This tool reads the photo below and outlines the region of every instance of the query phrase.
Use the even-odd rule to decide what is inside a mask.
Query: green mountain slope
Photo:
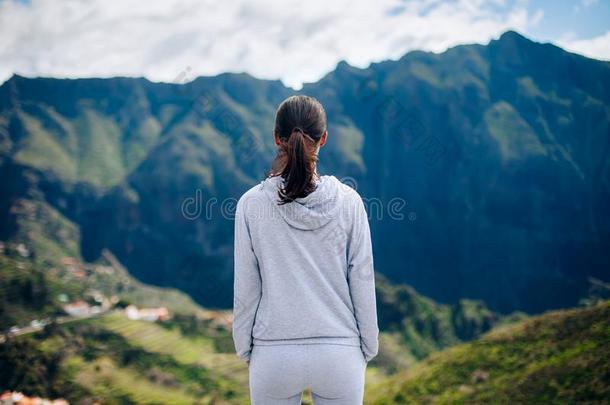
[[[531,404],[608,403],[610,391],[610,303],[606,302],[589,308],[553,312],[494,330],[479,340],[431,355],[426,361],[379,384],[369,390],[366,403],[375,404]]]

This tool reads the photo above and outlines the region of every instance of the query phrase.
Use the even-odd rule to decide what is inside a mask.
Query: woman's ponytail
[[[284,101],[280,106],[276,115],[276,122],[275,131],[280,141],[277,157],[274,162],[271,175],[276,176],[281,175],[285,182],[278,192],[281,205],[306,196],[315,190],[315,173],[317,158],[317,149],[318,143],[326,129],[326,114],[321,104],[312,97],[304,96],[292,96]]]
[[[314,190],[314,172],[316,160],[315,141],[303,132],[303,130],[297,127],[292,132],[287,142],[286,149],[286,163],[284,169],[281,174],[285,180],[285,184],[279,191],[279,195],[282,203],[288,203],[299,197],[307,195]]]

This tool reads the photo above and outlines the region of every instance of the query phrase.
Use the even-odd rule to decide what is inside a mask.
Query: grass
[[[500,101],[487,110],[484,116],[484,121],[491,136],[497,143],[499,147],[503,161],[516,160],[522,159],[526,156],[535,155],[544,155],[547,153],[544,146],[540,141],[535,132],[530,126],[511,105],[504,101]]]
[[[124,178],[126,171],[122,160],[121,131],[115,121],[98,113],[92,109],[84,107],[81,115],[75,122],[74,127],[79,135],[78,174],[80,180],[99,187],[109,187],[118,183]]]
[[[246,387],[248,380],[247,367],[234,353],[220,353],[216,351],[212,338],[203,336],[185,336],[176,329],[169,330],[156,323],[129,320],[121,314],[113,314],[93,321],[122,336],[131,344],[142,348],[150,352],[166,354],[171,356],[182,364],[198,364],[208,368],[220,376],[233,379]]]
[[[14,159],[19,162],[43,170],[49,170],[55,172],[60,178],[69,183],[76,181],[78,175],[77,172],[76,161],[70,152],[70,148],[61,133],[45,127],[41,121],[34,116],[21,111],[19,117],[28,136],[23,139],[18,146]]]
[[[24,241],[28,247],[34,254],[34,260],[39,263],[47,262],[52,263],[59,263],[63,257],[68,256],[80,258],[80,228],[45,201],[21,199],[18,204],[18,213],[17,217],[18,229],[14,239]]]
[[[500,327],[474,342],[457,346],[432,355],[427,360],[412,368],[376,384],[370,391],[366,402],[370,404],[499,404],[509,403],[522,404],[606,403],[610,397],[610,303],[606,302],[592,308],[553,312],[512,325]]]
[[[185,339],[178,330],[167,330],[155,323],[140,321],[129,320],[123,314],[117,313],[102,317],[98,322],[108,329],[125,337],[132,343],[138,344],[150,351],[162,353],[170,354],[180,361],[186,363],[198,363],[202,354],[205,350],[212,350],[213,346],[209,340],[202,337]]]
[[[121,367],[112,358],[104,357],[88,363],[81,358],[72,358],[70,365],[78,370],[76,382],[85,387],[89,388],[94,396],[101,397],[114,397],[118,398],[128,396],[132,402],[139,403],[188,404],[198,402],[198,398],[183,389],[168,377],[164,382],[158,383],[131,369]],[[158,370],[150,371],[159,373],[157,378],[162,381],[162,373]]]
[[[116,313],[87,322],[119,336],[125,340],[127,346],[136,352],[141,351],[151,357],[149,361],[139,359],[139,355],[135,357],[136,364],[143,363],[136,367],[125,367],[112,358],[100,357],[80,370],[91,379],[78,379],[79,384],[97,390],[100,381],[107,381],[109,387],[115,387],[128,394],[131,399],[138,403],[230,403],[222,400],[223,396],[232,403],[242,403],[245,397],[244,389],[247,385],[247,367],[232,353],[217,353],[211,338],[204,336],[186,336],[176,329],[167,329],[157,323],[129,320],[121,314]],[[210,381],[202,384],[210,389],[204,396],[193,396],[193,392],[200,392],[201,388],[198,384],[203,377]],[[147,387],[152,383],[156,383],[157,389]],[[144,371],[146,376],[139,375]]]

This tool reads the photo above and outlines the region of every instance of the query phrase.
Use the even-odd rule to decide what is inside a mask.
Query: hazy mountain
[[[410,52],[398,61],[386,61],[361,70],[342,63],[319,82],[305,85],[301,92],[320,98],[328,111],[330,140],[321,153],[321,171],[334,174],[356,186],[369,203],[377,269],[394,281],[409,283],[424,294],[443,302],[458,303],[461,298],[483,299],[493,310],[536,310],[573,305],[587,292],[589,276],[609,281],[610,218],[606,213],[610,195],[610,63],[587,59],[509,32],[487,45],[460,45],[441,54]],[[230,306],[232,301],[232,211],[236,197],[263,177],[275,150],[271,136],[274,110],[282,99],[294,92],[277,81],[259,80],[244,74],[225,74],[180,85],[125,78],[72,80],[12,78],[0,86],[0,239],[27,241],[40,261],[47,255],[82,255],[94,261],[106,247],[136,276],[146,282],[180,288],[206,306]]]

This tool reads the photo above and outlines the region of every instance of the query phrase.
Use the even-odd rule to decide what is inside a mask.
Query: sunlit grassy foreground
[[[425,361],[378,384],[368,390],[366,403],[379,405],[386,404],[537,404],[608,403],[610,392],[610,303],[607,302],[591,308],[552,312],[516,324],[495,329],[479,340],[454,347],[432,355]]]

